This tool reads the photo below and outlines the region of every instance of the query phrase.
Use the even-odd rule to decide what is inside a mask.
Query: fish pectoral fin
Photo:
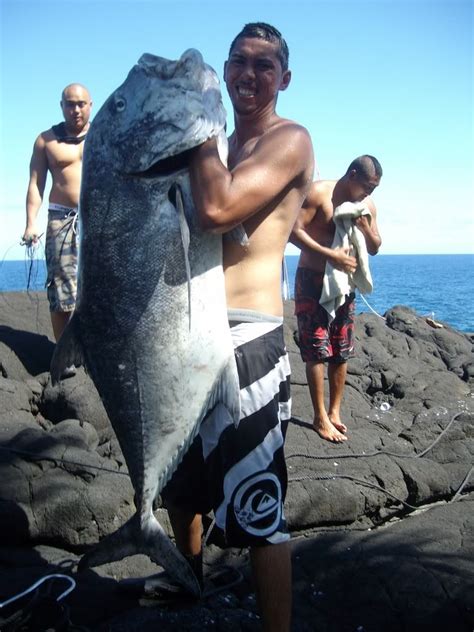
[[[290,300],[290,296],[289,277],[286,262],[285,257],[283,257],[282,264],[282,294],[283,300]]]
[[[177,211],[185,264],[188,293],[189,330],[191,327],[191,274],[189,258],[190,234],[190,230],[186,216],[183,198],[183,194],[181,188],[178,183],[173,183],[168,192],[168,198]]]
[[[51,362],[50,368],[51,378],[53,385],[57,383],[65,372],[65,370],[73,365],[77,367],[84,364],[84,357],[78,334],[79,322],[77,314],[74,314],[65,329],[56,345]]]
[[[240,421],[242,412],[241,409],[240,386],[235,357],[233,353],[221,378],[221,387],[224,396],[223,401],[230,413],[236,427],[237,427]]]
[[[221,372],[219,379],[215,387],[211,398],[209,402],[209,410],[214,409],[214,413],[220,408],[225,409],[225,413],[237,428],[241,415],[240,389],[236,363],[233,354]]]
[[[227,241],[231,241],[236,243],[242,246],[249,246],[249,239],[245,229],[243,225],[239,224],[231,230],[224,234],[224,239]]]

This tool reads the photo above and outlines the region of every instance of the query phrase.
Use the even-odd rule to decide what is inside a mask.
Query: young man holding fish
[[[312,181],[314,163],[312,143],[307,130],[292,121],[279,117],[275,111],[278,94],[289,86],[291,75],[288,66],[288,49],[280,33],[266,23],[247,24],[232,42],[224,70],[224,79],[234,108],[235,130],[229,138],[228,169],[220,161],[215,138],[207,141],[192,153],[190,171],[194,199],[202,227],[223,234],[242,223],[250,240],[246,246],[224,236],[224,267],[227,303],[241,388],[242,416],[237,430],[230,422],[214,419],[215,430],[210,452],[194,444],[163,495],[169,511],[178,547],[186,556],[199,576],[201,561],[202,514],[213,508],[217,526],[224,530],[228,545],[250,548],[253,572],[264,631],[289,631],[291,614],[291,566],[289,538],[283,511],[287,480],[283,446],[287,423],[290,417],[289,364],[283,338],[283,311],[280,276],[285,247],[298,214]],[[192,476],[202,481],[208,501],[199,502],[193,485],[190,498],[185,499],[186,483]],[[201,464],[195,462],[196,452],[200,452]]]
[[[40,237],[37,222],[37,217],[43,198],[48,171],[52,178],[52,185],[49,197],[48,223],[45,250],[47,270],[47,291],[54,337],[58,341],[74,310],[76,301],[77,249],[77,236],[76,223],[79,199],[83,149],[83,145],[89,126],[89,120],[92,103],[88,90],[80,84],[70,84],[63,89],[60,103],[64,118],[63,122],[40,134],[36,139],[30,164],[30,177],[27,194],[26,207],[27,220],[23,238],[24,243],[36,242]]]

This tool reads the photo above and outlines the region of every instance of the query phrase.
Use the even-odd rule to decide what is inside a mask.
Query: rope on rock
[[[438,443],[454,422],[463,412],[459,412],[454,414],[447,425],[436,439],[423,451],[414,455],[396,453],[384,450],[378,450],[368,453],[348,453],[328,455],[318,455],[298,453],[294,453],[286,456],[286,460],[297,457],[315,460],[328,459],[359,458],[386,455],[398,458],[420,458],[426,455]],[[348,475],[338,474],[330,473],[332,474],[311,475],[307,475],[299,477],[289,477],[288,482],[300,482],[306,480],[333,480],[339,478],[351,480],[365,486],[374,488],[379,490],[390,496],[408,508],[414,510],[420,508],[410,504],[394,495],[384,488],[374,483]],[[474,466],[472,466],[464,478],[460,486],[449,502],[453,502],[458,499],[463,489],[469,480],[474,470]],[[292,417],[299,421],[306,421],[296,417]]]
[[[380,315],[377,311],[372,308],[372,307],[365,298],[364,295],[359,292],[358,295],[363,301],[370,310],[372,312],[378,317],[385,321],[386,319],[385,317]]]
[[[340,459],[345,458],[353,458],[372,457],[382,455],[386,455],[401,458],[420,458],[425,455],[438,443],[454,422],[463,412],[463,410],[453,415],[450,421],[433,443],[429,445],[426,449],[421,452],[414,455],[408,454],[395,453],[390,451],[382,450],[376,450],[372,452],[364,453],[347,453],[327,455],[315,455],[300,453],[294,453],[289,455],[285,455],[286,460],[297,457],[313,459],[331,459],[336,458]],[[293,416],[292,418],[297,421],[309,424],[306,420]]]
[[[307,475],[299,477],[292,477],[287,480],[290,482],[300,482],[306,480],[333,480],[338,478],[341,479],[347,479],[365,486],[377,489],[401,503],[410,509],[414,510],[419,509],[419,507],[412,505],[401,499],[382,487],[374,483],[348,475],[338,474],[323,474],[313,476]]]
[[[67,575],[61,574],[51,574],[43,577],[37,581],[27,589],[6,600],[7,601],[0,602],[0,609],[19,599],[33,591],[46,581],[50,579],[64,579],[69,581],[70,585],[67,589],[56,598],[58,602],[68,595],[68,594],[74,590],[76,586],[76,582],[73,578]]]
[[[462,411],[453,415],[450,421],[437,438],[423,451],[414,455],[398,453],[385,450],[377,450],[367,453],[347,453],[327,455],[321,455],[298,453],[287,454],[285,459],[300,458],[319,460],[353,458],[367,458],[384,455],[400,458],[420,458],[427,454],[443,437],[457,418],[462,414]],[[30,458],[35,461],[40,460],[52,461],[57,466],[62,464],[91,469],[101,472],[105,472],[129,477],[128,472],[111,469],[86,463],[82,463],[39,453],[35,453],[24,450],[0,446],[0,450],[9,452]],[[330,473],[321,475],[294,477],[289,477],[288,482],[299,482],[305,480],[333,480],[337,478],[345,478],[366,486],[382,491],[410,509],[418,508],[395,496],[391,492],[376,484],[347,475]],[[458,499],[474,470],[473,465],[465,477],[461,485],[450,500],[452,502]],[[297,417],[292,418],[298,421],[309,423]]]
[[[61,464],[96,470],[103,472],[121,475],[124,476],[129,476],[128,472],[115,470],[111,468],[107,468],[102,466],[97,466],[90,463],[83,463],[57,457],[53,457],[49,455],[40,453],[34,453],[26,450],[22,450],[8,447],[0,446],[0,451],[4,451],[27,457],[34,461],[40,461],[42,460],[51,462],[58,466]]]
[[[60,603],[76,586],[76,582],[72,577],[62,574],[47,574],[25,590],[0,603],[0,629],[5,631],[24,630],[57,630],[75,632],[88,632],[86,627],[74,625],[70,620],[68,607],[64,602]],[[42,585],[49,580],[57,579],[66,580],[70,583],[69,587],[56,597],[52,593],[53,581],[43,589]],[[27,601],[21,599],[31,594]]]
[[[472,466],[468,473],[466,475],[463,481],[457,491],[453,497],[450,502],[454,502],[459,497],[462,492],[463,489],[469,480],[474,470],[474,466]]]

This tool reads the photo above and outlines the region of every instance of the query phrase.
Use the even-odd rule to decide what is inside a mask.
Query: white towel
[[[371,293],[373,289],[372,279],[369,267],[368,253],[363,233],[353,223],[354,219],[367,214],[369,223],[371,219],[371,214],[368,208],[362,203],[345,202],[335,209],[333,218],[336,228],[334,239],[331,247],[349,247],[351,255],[356,257],[358,265],[354,274],[349,274],[335,268],[329,261],[326,263],[325,274],[323,281],[323,288],[320,303],[328,313],[330,323],[335,317],[336,311],[344,302],[348,294],[356,288],[363,294]]]

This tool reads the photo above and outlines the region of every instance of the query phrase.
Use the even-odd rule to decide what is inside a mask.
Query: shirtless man
[[[370,210],[371,220],[365,214],[354,221],[364,235],[368,253],[374,255],[378,252],[381,242],[376,219],[376,207],[369,196],[379,184],[382,173],[380,163],[373,156],[365,155],[354,160],[343,177],[336,181],[318,181],[314,182],[301,210],[290,239],[301,251],[295,281],[295,311],[298,320],[299,340],[301,356],[306,365],[306,373],[314,411],[313,427],[323,439],[338,443],[346,440],[346,426],[341,420],[340,411],[347,370],[347,359],[353,355],[353,337],[355,302],[353,293],[347,296],[344,304],[337,310],[335,319],[329,324],[327,311],[319,304],[327,260],[338,270],[353,273],[357,266],[356,258],[350,255],[349,248],[331,248],[335,232],[333,217],[334,210],[344,202],[362,202]],[[329,398],[329,407],[326,411],[324,396],[324,362],[328,362]]]
[[[224,69],[224,78],[234,109],[235,130],[229,139],[228,169],[220,162],[215,138],[195,149],[190,166],[193,195],[202,226],[209,231],[224,233],[243,222],[250,244],[243,246],[228,237],[224,237],[224,266],[227,302],[241,387],[242,415],[238,428],[216,424],[213,448],[202,463],[203,444],[208,440],[208,433],[194,444],[163,495],[170,514],[178,548],[186,555],[199,576],[201,563],[202,514],[214,509],[217,527],[223,531],[228,545],[240,547],[249,546],[253,573],[264,631],[289,631],[291,610],[291,565],[288,533],[283,511],[287,477],[283,451],[284,436],[290,415],[289,364],[283,338],[283,308],[281,294],[281,266],[286,244],[302,203],[311,185],[314,163],[311,139],[306,129],[277,115],[275,111],[278,93],[288,87],[291,77],[288,67],[288,49],[279,32],[267,24],[247,24],[232,43]],[[209,498],[198,505],[196,485],[199,481],[203,485],[202,493]],[[202,469],[192,460],[194,451],[198,452]],[[187,480],[181,473],[189,467]]]
[[[70,84],[63,90],[60,104],[65,121],[40,134],[35,142],[30,165],[30,177],[26,202],[26,226],[23,236],[24,243],[36,242],[40,237],[37,222],[37,217],[43,198],[48,170],[52,177],[52,187],[50,192],[47,234],[45,247],[47,271],[47,294],[50,306],[51,319],[55,340],[59,339],[74,310],[76,298],[77,250],[77,233],[76,224],[79,199],[83,149],[83,142],[89,127],[89,120],[92,103],[88,90],[80,84]]]

